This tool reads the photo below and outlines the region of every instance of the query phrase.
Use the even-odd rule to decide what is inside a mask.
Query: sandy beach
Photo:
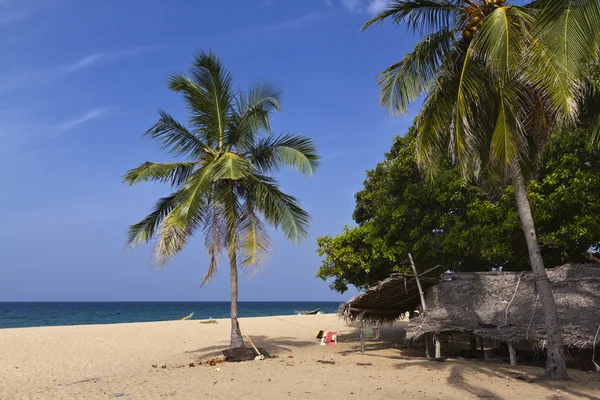
[[[239,363],[223,363],[213,367],[199,362],[221,356],[221,350],[228,346],[230,324],[228,320],[218,320],[212,324],[203,324],[196,320],[130,324],[10,329],[0,330],[0,399],[198,399],[202,398],[221,399],[365,399],[419,398],[428,399],[461,399],[470,398],[509,399],[520,398],[535,399],[600,398],[600,376],[596,373],[570,370],[570,380],[565,382],[548,382],[541,379],[543,369],[480,361],[448,360],[442,363],[430,361],[395,347],[389,339],[400,339],[403,323],[384,329],[381,340],[367,342],[367,352],[361,355],[356,330],[333,315],[240,318],[243,328],[258,346],[263,347],[277,358]],[[319,329],[334,330],[341,334],[337,347],[321,346],[314,336]]]

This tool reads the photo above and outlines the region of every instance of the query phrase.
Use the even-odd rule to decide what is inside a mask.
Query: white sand
[[[219,364],[220,372],[207,365],[197,365],[198,361],[220,356],[220,351],[228,345],[230,324],[228,320],[218,320],[218,324],[200,324],[197,320],[150,323],[16,329],[0,329],[0,399],[181,399],[390,399],[407,398],[450,399],[480,398],[497,399],[600,398],[600,374],[570,371],[571,380],[566,382],[526,382],[515,379],[516,375],[531,378],[543,375],[543,369],[527,367],[511,368],[505,364],[455,360],[439,363],[413,357],[383,341],[369,342],[365,354],[356,353],[359,346],[355,329],[346,326],[334,315],[253,318],[240,319],[242,326],[258,346],[264,347],[278,358],[261,361]],[[314,337],[318,329],[343,331],[337,347],[321,346]],[[395,334],[388,328],[387,337]]]

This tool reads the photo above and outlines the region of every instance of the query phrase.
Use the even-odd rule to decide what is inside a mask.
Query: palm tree
[[[555,302],[540,252],[526,190],[527,179],[534,173],[538,156],[549,136],[575,121],[582,94],[585,66],[597,56],[600,28],[600,7],[597,0],[541,0],[523,7],[506,4],[505,0],[391,0],[382,12],[364,25],[363,29],[390,18],[395,22],[407,24],[410,30],[425,35],[412,52],[380,74],[381,102],[393,113],[405,113],[409,105],[424,96],[423,106],[414,123],[417,131],[416,161],[432,179],[444,153],[449,151],[460,166],[465,177],[474,176],[494,185],[509,179],[513,185],[518,210],[529,251],[531,265],[544,314],[547,332],[547,353],[546,376],[553,378],[566,378],[563,342]]]
[[[158,200],[150,214],[129,229],[128,242],[130,246],[147,243],[155,237],[154,255],[158,266],[162,267],[184,247],[190,237],[199,232],[203,233],[209,260],[208,269],[201,285],[208,283],[217,271],[224,249],[229,257],[231,297],[231,347],[244,347],[238,323],[238,266],[249,268],[263,263],[270,247],[267,225],[281,229],[289,239],[297,241],[307,237],[309,216],[301,207],[297,199],[281,191],[278,181],[270,175],[283,167],[291,167],[308,176],[320,164],[313,139],[291,134],[271,135],[269,117],[273,111],[279,111],[281,90],[265,83],[256,85],[246,92],[233,89],[233,77],[215,54],[202,52],[196,55],[188,77],[180,73],[169,78],[169,88],[183,95],[189,114],[189,128],[178,122],[166,112],[159,110],[160,118],[144,135],[159,142],[162,148],[174,155],[182,157],[182,161],[163,163],[146,162],[126,173],[124,180],[128,185],[149,181],[168,183],[173,189],[173,193]]]

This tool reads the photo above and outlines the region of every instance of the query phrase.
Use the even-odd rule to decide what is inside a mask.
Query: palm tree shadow
[[[563,381],[554,381],[546,380],[542,377],[538,375],[539,368],[525,367],[527,368],[516,368],[503,366],[496,363],[479,360],[471,360],[464,362],[438,363],[426,360],[412,360],[412,361],[396,364],[395,368],[400,369],[406,369],[419,366],[437,370],[448,370],[447,384],[458,390],[467,392],[472,395],[482,398],[493,399],[498,399],[502,397],[488,389],[476,386],[466,380],[464,375],[477,373],[487,376],[504,380],[509,379],[515,379],[524,380],[527,384],[536,385],[555,391],[560,390],[563,394],[567,394],[579,398],[591,400],[600,400],[600,397],[595,396],[584,393],[580,390],[585,388],[589,392],[598,392],[599,387],[599,383],[595,381],[584,382],[578,381],[575,388],[575,382]]]
[[[297,349],[318,345],[319,341],[315,339],[314,341],[299,340],[291,337],[283,337],[275,338],[263,335],[255,335],[251,337],[254,346],[263,348],[271,355],[276,355],[280,353],[289,353]],[[192,354],[201,359],[218,356],[222,355],[222,351],[228,348],[230,342],[226,341],[222,341],[217,345],[213,345],[186,352],[186,354]],[[251,348],[250,344],[246,339],[246,346]]]

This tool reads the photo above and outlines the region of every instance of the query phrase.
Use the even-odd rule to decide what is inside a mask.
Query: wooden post
[[[510,365],[512,366],[516,366],[517,364],[516,353],[512,341],[510,341],[509,340],[508,345],[510,360]]]
[[[441,343],[439,339],[439,335],[434,335],[435,345],[435,357],[436,359],[440,359],[441,357]]]
[[[427,309],[425,301],[424,296],[420,282],[418,273],[413,259],[411,253],[408,253],[411,264],[414,274],[419,292],[422,307],[424,314]]]
[[[470,333],[470,349],[472,353],[472,357],[476,349],[476,337],[474,333]]]
[[[420,282],[418,273],[411,253],[408,254],[411,264],[417,285],[419,292],[423,313],[424,316],[427,309],[422,288]],[[425,334],[424,342],[425,340],[425,345],[426,359],[430,359],[431,357],[429,349],[430,338],[431,338],[429,334]]]
[[[364,336],[364,327],[363,314],[365,313],[361,313],[360,320],[360,349],[361,353],[364,353],[365,351]]]

